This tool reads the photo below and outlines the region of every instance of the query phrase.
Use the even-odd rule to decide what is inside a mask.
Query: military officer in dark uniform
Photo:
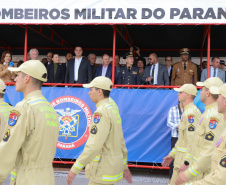
[[[117,84],[140,85],[140,79],[139,68],[134,66],[133,65],[134,61],[132,52],[128,52],[124,55],[123,59],[125,59],[126,64],[125,66],[121,66],[118,75]]]

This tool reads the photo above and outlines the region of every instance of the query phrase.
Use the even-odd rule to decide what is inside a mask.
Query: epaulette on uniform
[[[27,103],[28,104],[31,106],[42,103],[46,103],[49,104],[49,102],[44,98],[38,98],[36,99],[28,100]]]

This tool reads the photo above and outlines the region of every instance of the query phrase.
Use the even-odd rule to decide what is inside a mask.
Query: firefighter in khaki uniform
[[[68,174],[67,181],[68,185],[71,185],[73,180],[78,173],[86,166],[86,177],[90,179],[89,185],[115,184],[117,182],[123,179],[123,175],[130,184],[132,181],[132,177],[130,172],[127,166],[127,150],[125,146],[125,143],[122,130],[121,120],[117,106],[112,99],[109,99],[109,95],[112,87],[112,83],[110,79],[102,76],[99,76],[92,80],[90,84],[84,84],[83,86],[90,89],[89,93],[91,101],[96,102],[97,109],[93,115],[92,122],[90,128],[90,135],[87,142],[83,152],[76,161],[76,162],[71,169]]]
[[[183,184],[184,182],[191,181],[202,179],[211,172],[211,168],[210,163],[212,156],[213,151],[218,140],[222,132],[226,127],[223,118],[223,114],[218,112],[217,102],[218,95],[214,95],[209,91],[210,87],[215,86],[219,87],[223,85],[223,83],[221,79],[217,77],[212,77],[203,82],[197,82],[197,86],[202,86],[201,96],[201,100],[205,105],[205,112],[202,114],[201,119],[197,127],[194,142],[193,148],[191,154],[190,159],[186,159],[189,161],[189,166],[185,167],[185,166],[180,167],[187,171],[181,173],[178,177],[176,184]]]
[[[164,159],[162,166],[169,166],[170,164],[173,160],[174,158],[174,163],[173,176],[172,176],[170,184],[174,185],[177,177],[179,173],[179,169],[182,164],[183,164],[185,160],[185,156],[190,154],[187,153],[191,148],[193,144],[194,140],[194,134],[198,123],[200,119],[201,114],[199,110],[196,105],[194,105],[193,101],[197,93],[197,90],[195,86],[191,84],[186,84],[179,88],[174,88],[175,91],[179,92],[178,94],[178,98],[181,103],[182,101],[182,103],[184,107],[184,111],[181,117],[181,121],[179,125],[179,137],[174,148],[171,151]]]
[[[47,81],[47,72],[45,67],[39,60],[31,60],[24,63],[18,68],[9,67],[8,69],[18,74],[19,75],[15,78],[16,86],[16,91],[24,93],[24,99],[15,106],[10,112],[8,123],[5,129],[5,134],[3,140],[0,144],[0,183],[6,178],[13,167],[16,167],[17,171],[15,183],[18,185],[31,185],[35,184],[48,185],[55,185],[52,164],[56,149],[56,144],[59,132],[59,122],[57,114],[48,101],[43,97],[41,90],[42,83]]]
[[[206,178],[190,183],[185,184],[188,185],[225,185],[226,179],[226,129],[224,129],[222,134],[221,134],[219,139],[215,145],[215,147],[213,153],[211,163],[210,160],[211,166],[211,173],[206,176],[204,177]],[[223,113],[224,119],[224,124],[226,124],[226,84],[225,84],[219,88],[214,86],[210,87],[210,90],[211,94],[215,94],[219,95],[218,100],[217,98],[218,110],[219,113]]]
[[[0,142],[2,141],[4,133],[4,130],[8,120],[10,112],[13,107],[7,103],[4,102],[3,97],[5,93],[6,89],[5,83],[0,79]]]
[[[182,48],[180,51],[180,56],[182,60],[174,65],[173,67],[171,81],[171,85],[176,86],[180,86],[184,84],[193,84],[195,85],[197,81],[197,67],[195,64],[188,60],[188,56],[190,51],[188,48]]]
[[[10,112],[11,111],[13,107],[7,103],[4,102],[3,97],[5,93],[6,89],[5,83],[0,79],[0,142],[2,141],[4,133],[4,130],[8,120]],[[0,182],[0,185],[3,183],[1,182]]]

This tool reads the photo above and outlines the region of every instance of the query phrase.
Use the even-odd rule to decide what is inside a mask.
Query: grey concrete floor
[[[164,175],[148,174],[137,173],[133,173],[133,181],[132,185],[167,185],[168,183],[168,176]],[[66,179],[68,172],[69,171],[55,171],[54,176],[55,174],[55,184],[58,185],[67,185]],[[73,182],[73,185],[88,185],[88,182],[89,180],[85,178],[85,174],[86,173],[82,172],[77,176]],[[10,183],[10,177],[9,175],[3,184],[4,185],[9,185]],[[118,183],[116,184],[118,185],[128,185],[128,183],[124,180]]]

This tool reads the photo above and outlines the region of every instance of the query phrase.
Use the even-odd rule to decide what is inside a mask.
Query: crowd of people
[[[25,184],[31,180],[39,182],[38,184],[54,184],[52,161],[59,132],[59,121],[56,112],[42,94],[41,87],[44,82],[57,83],[73,83],[83,84],[83,87],[90,88],[89,94],[92,101],[98,105],[93,117],[90,131],[91,135],[88,140],[84,150],[71,169],[67,178],[68,185],[71,185],[74,178],[81,171],[84,166],[88,165],[87,169],[92,165],[100,160],[99,152],[108,161],[102,162],[103,168],[99,168],[98,177],[90,173],[90,183],[97,184],[107,181],[114,184],[124,178],[131,184],[132,177],[127,165],[127,153],[121,127],[121,120],[117,106],[109,97],[112,86],[112,67],[109,54],[102,55],[102,65],[96,65],[96,55],[92,53],[86,58],[82,56],[83,52],[82,47],[78,46],[74,50],[76,58],[70,52],[66,54],[67,62],[61,64],[59,54],[48,53],[46,58],[41,61],[37,60],[39,54],[37,49],[30,49],[29,54],[29,61],[22,63],[19,68],[13,68],[12,55],[8,50],[2,54],[0,69],[1,78],[0,83],[0,103],[3,107],[2,111],[7,118],[1,121],[0,137],[2,141],[0,147],[0,167],[0,184],[8,175],[11,169],[11,180],[19,184]],[[203,68],[199,78],[197,65],[191,62],[188,48],[182,48],[180,52],[181,61],[172,66],[172,56],[165,57],[165,65],[159,63],[157,53],[151,53],[148,59],[150,64],[145,66],[145,59],[136,51],[139,56],[134,59],[133,51],[127,52],[123,57],[127,65],[120,66],[120,57],[116,54],[115,81],[119,84],[126,84],[181,85],[181,88],[174,88],[178,93],[179,104],[170,109],[167,121],[167,125],[172,128],[172,151],[163,159],[162,166],[172,166],[171,185],[178,185],[186,183],[196,185],[216,184],[221,185],[225,184],[226,160],[226,135],[225,131],[226,109],[226,95],[225,70],[219,69],[225,65],[218,57],[212,57],[210,72],[210,78],[207,78],[206,62],[203,62]],[[6,91],[6,87],[3,81],[7,82],[16,81],[16,91],[23,93],[25,98],[14,107],[4,102],[3,98]],[[200,100],[205,104],[205,111],[203,115],[193,101],[197,95],[197,89],[195,85],[202,87]],[[103,126],[100,122],[108,123]],[[47,145],[42,145],[44,140]],[[46,152],[50,153],[48,158]],[[3,133],[1,128],[5,128]]]
[[[0,173],[0,185],[1,185],[10,173],[10,184],[24,185],[29,184],[55,185],[54,172],[52,162],[55,155],[57,142],[59,135],[59,131],[60,123],[58,115],[52,106],[43,95],[41,89],[43,83],[47,81],[47,68],[38,60],[30,60],[17,67],[8,67],[7,70],[16,74],[15,81],[15,91],[23,93],[24,99],[18,103],[14,107],[4,101],[4,95],[7,91],[5,83],[0,78]],[[76,160],[68,174],[67,179],[67,184],[71,185],[76,175],[86,166],[86,177],[90,179],[89,184],[95,185],[104,184],[114,184],[121,180],[126,179],[128,183],[132,183],[132,176],[127,164],[127,150],[125,144],[119,109],[114,100],[110,98],[110,93],[113,85],[110,79],[102,76],[98,76],[88,84],[83,84],[83,87],[90,88],[89,95],[92,102],[96,103],[97,109],[94,113],[90,122],[90,133],[83,152]],[[59,64],[59,54],[52,55],[53,63],[50,63],[54,72],[55,64]],[[85,62],[81,58],[80,62],[84,62],[83,68],[86,68],[89,63]],[[6,61],[10,62],[11,56],[8,56]],[[68,66],[73,64],[69,64],[73,61],[69,60]],[[81,52],[80,47],[76,52]],[[94,169],[95,164],[99,167]]]
[[[174,90],[178,92],[178,105],[171,107],[168,114],[167,124],[171,129],[171,151],[164,159],[162,163],[163,166],[170,166],[170,185],[180,185],[189,182],[187,185],[203,185],[214,184],[221,185],[225,184],[225,170],[226,166],[225,153],[225,136],[226,104],[225,100],[226,96],[226,84],[218,77],[211,77],[202,82],[197,82],[196,85],[202,87],[200,101],[205,104],[205,110],[203,114],[201,114],[200,110],[193,102],[197,94],[197,88],[192,84],[185,84],[179,88],[174,88]]]
[[[117,53],[115,56],[115,69],[114,82],[115,84],[134,85],[161,85],[166,86],[170,85],[175,86],[180,86],[184,84],[191,83],[195,85],[197,81],[205,81],[207,78],[207,62],[203,61],[201,66],[198,65],[192,62],[189,48],[182,48],[179,52],[181,60],[174,63],[172,56],[165,56],[165,64],[159,63],[158,56],[156,53],[151,53],[148,58],[148,64],[146,61],[145,57],[140,54],[140,49],[137,47],[131,47],[129,51],[123,57],[125,64],[120,64],[120,57]],[[112,63],[108,54],[103,54],[101,58],[102,60],[102,64],[96,64],[97,57],[95,53],[90,53],[87,57],[83,56],[83,50],[81,46],[76,46],[74,50],[75,57],[73,59],[73,54],[69,52],[65,55],[66,62],[61,62],[59,54],[51,52],[48,52],[45,58],[41,59],[41,62],[47,67],[48,77],[47,83],[68,83],[81,84],[88,83],[97,76],[104,76],[112,79]],[[7,70],[12,60],[12,54],[7,51],[2,53],[0,68],[0,78],[5,82],[13,82],[15,75]],[[220,60],[220,58],[215,56],[211,58],[210,77],[219,77],[224,83],[226,77],[224,69],[225,65],[224,60]],[[35,60],[39,59],[39,51],[35,48],[28,51],[27,60]],[[23,61],[19,61],[17,67],[23,63]]]

